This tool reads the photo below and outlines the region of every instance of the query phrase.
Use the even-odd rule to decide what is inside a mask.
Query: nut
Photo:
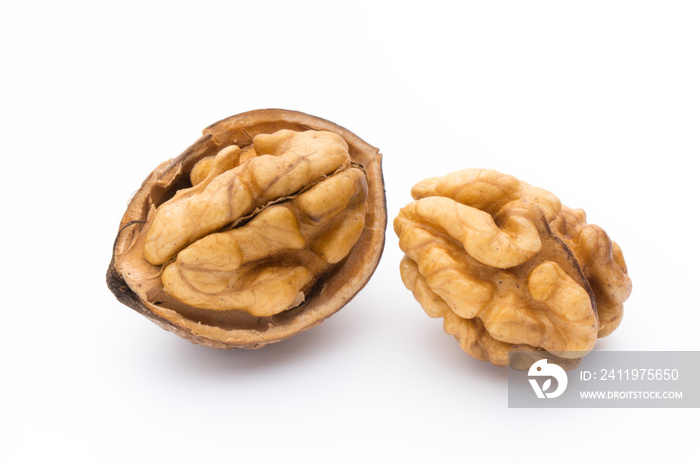
[[[196,343],[217,348],[256,348],[281,340],[316,325],[340,309],[366,284],[378,264],[383,248],[386,223],[386,209],[379,151],[342,127],[318,118],[286,110],[258,110],[230,117],[205,129],[201,138],[179,156],[156,167],[132,199],[122,219],[107,276],[108,285],[118,299],[166,329]]]
[[[632,287],[621,250],[599,226],[586,224],[585,213],[562,205],[553,194],[496,171],[469,169],[422,181],[413,187],[412,196],[415,200],[401,210],[394,223],[400,246],[405,255],[401,263],[402,280],[430,317],[443,317],[445,332],[455,336],[463,350],[477,359],[488,360],[499,366],[508,365],[508,351],[544,351],[563,358],[578,358],[592,349],[597,338],[608,335],[619,325],[623,312],[623,302],[629,297]]]

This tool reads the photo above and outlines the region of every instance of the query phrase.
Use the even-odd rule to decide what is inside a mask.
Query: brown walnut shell
[[[214,348],[258,348],[289,337],[318,324],[348,303],[367,284],[382,255],[387,219],[380,151],[344,128],[320,118],[288,110],[268,109],[247,112],[221,120],[205,129],[202,136],[179,156],[161,164],[149,175],[132,198],[120,223],[106,282],[117,299],[164,328],[192,342]]]

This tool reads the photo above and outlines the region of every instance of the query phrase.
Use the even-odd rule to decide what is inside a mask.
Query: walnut
[[[256,348],[281,340],[316,325],[340,309],[366,284],[378,264],[383,248],[386,223],[386,209],[379,151],[342,127],[321,119],[296,112],[280,110],[257,110],[227,118],[205,129],[201,138],[179,156],[158,166],[133,197],[122,219],[107,276],[108,285],[119,300],[165,328],[193,342],[216,348]]]
[[[401,263],[402,280],[430,317],[443,317],[445,331],[455,337],[464,351],[476,358],[502,366],[508,365],[508,351],[545,351],[563,358],[581,357],[592,349],[597,338],[608,335],[619,325],[623,311],[623,303],[631,293],[631,284],[621,250],[599,226],[586,224],[584,211],[566,208],[553,194],[496,171],[470,169],[422,181],[412,188],[412,197],[416,200],[403,207],[393,223],[404,257]]]

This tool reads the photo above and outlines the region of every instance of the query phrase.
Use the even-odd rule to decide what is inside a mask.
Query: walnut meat
[[[580,357],[592,349],[597,338],[608,335],[619,325],[623,312],[623,302],[628,298],[632,287],[621,250],[599,226],[586,224],[585,213],[562,205],[553,194],[496,171],[470,169],[422,181],[412,188],[412,197],[416,200],[403,207],[393,223],[404,257],[401,263],[402,280],[430,317],[443,317],[445,331],[455,337],[464,351],[476,358],[504,366],[508,364],[508,352],[542,350],[564,358]]]
[[[133,196],[120,225],[106,282],[118,299],[163,327],[195,343],[218,348],[256,348],[284,339],[319,323],[345,305],[367,282],[377,266],[383,249],[386,215],[380,152],[345,129],[327,121],[300,113],[281,110],[259,110],[227,118],[205,129],[203,136],[178,157],[160,165],[144,182],[140,190]]]

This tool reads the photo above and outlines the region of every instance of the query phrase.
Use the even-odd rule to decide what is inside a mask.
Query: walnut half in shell
[[[445,332],[455,336],[463,350],[474,357],[502,366],[508,365],[508,351],[545,351],[564,358],[578,358],[591,350],[597,338],[610,334],[621,323],[623,303],[629,296],[632,286],[621,250],[599,226],[587,224],[584,211],[567,208],[551,193],[495,171],[469,169],[422,181],[413,187],[411,195],[416,200],[403,207],[393,223],[404,257],[401,263],[402,280],[430,317],[443,317]]]
[[[386,209],[380,152],[349,131],[331,122],[298,112],[272,109],[253,111],[229,117],[204,129],[203,136],[177,158],[164,162],[153,171],[133,197],[121,221],[107,275],[107,284],[118,300],[146,316],[161,327],[195,343],[216,348],[257,348],[286,338],[314,326],[340,309],[368,282],[382,255],[386,225]]]

